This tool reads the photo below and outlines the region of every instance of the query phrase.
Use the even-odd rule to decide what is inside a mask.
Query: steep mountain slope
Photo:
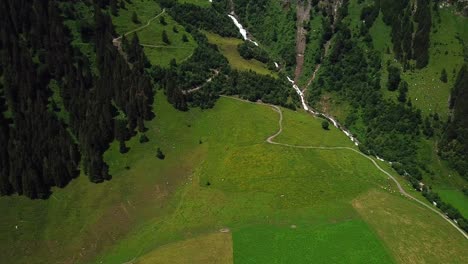
[[[428,7],[428,1],[401,1],[402,15],[386,26],[383,19],[389,1],[191,0],[124,0],[68,1],[51,0],[47,1],[2,1],[2,26],[0,88],[0,143],[9,147],[0,149],[0,190],[3,195],[18,191],[18,178],[28,183],[24,195],[49,199],[33,200],[16,194],[0,197],[0,240],[3,261],[9,263],[328,263],[468,263],[465,217],[435,193],[444,181],[457,191],[466,186],[466,180],[457,174],[447,178],[436,170],[453,173],[436,154],[437,143],[450,163],[464,170],[466,69],[459,70],[458,78],[451,78],[450,69],[458,67],[456,63],[447,68],[447,88],[455,84],[450,105],[453,113],[446,129],[446,116],[431,114],[413,99],[414,82],[408,75],[420,76],[425,70],[436,71],[432,58],[442,58],[443,47],[456,49],[450,55],[460,60],[461,41],[454,43],[455,30],[446,34],[448,46],[433,43],[434,36],[441,41],[443,34],[434,32],[434,28],[464,19],[451,9],[441,9],[440,23],[435,12],[431,11],[430,45],[414,56],[415,40],[392,41],[391,36],[401,34],[402,25],[427,19],[427,10],[417,15],[415,5]],[[428,32],[425,24],[413,28],[410,34],[425,40]],[[37,179],[67,180],[39,185]],[[429,56],[428,64],[422,67],[425,54]],[[54,169],[69,168],[67,175]],[[349,130],[359,139],[350,141]],[[455,20],[447,20],[449,14],[456,14]],[[34,196],[35,185],[42,188]],[[329,116],[337,114],[338,123]],[[456,32],[464,32],[463,25]]]

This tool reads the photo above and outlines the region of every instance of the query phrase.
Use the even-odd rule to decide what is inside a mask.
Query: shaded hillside
[[[145,73],[144,55],[136,42],[137,49],[133,49],[135,59],[128,63],[111,43],[115,34],[109,15],[101,11],[101,7],[107,7],[107,1],[85,1],[83,7],[94,13],[94,20],[82,34],[82,41],[94,47],[95,57],[87,57],[77,48],[71,45],[73,38],[63,20],[64,15],[67,19],[80,19],[69,15],[77,14],[73,10],[73,3],[56,1],[1,1],[1,30],[2,34],[1,55],[2,80],[9,125],[5,126],[6,122],[2,122],[2,164],[10,164],[1,168],[1,194],[19,193],[32,198],[47,198],[51,186],[63,187],[73,178],[78,176],[80,167],[93,183],[110,179],[107,165],[103,160],[102,155],[114,138],[122,143],[122,151],[126,150],[125,141],[137,130],[144,132],[144,121],[153,118],[151,107],[153,98],[151,81]],[[94,58],[98,73],[94,73],[89,60]],[[117,109],[123,113],[120,121],[114,122],[117,115]],[[66,118],[58,118],[65,113]],[[121,126],[114,125],[122,122]]]
[[[440,152],[442,157],[448,159],[453,167],[468,180],[468,99],[468,66],[465,64],[460,70],[451,96],[450,107],[452,110],[452,117],[447,126],[440,144]]]

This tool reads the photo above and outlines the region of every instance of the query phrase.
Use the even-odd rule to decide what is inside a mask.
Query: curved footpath
[[[149,26],[153,20],[154,21],[157,18],[162,15],[166,12],[165,8],[163,8],[163,10],[158,14],[154,17],[148,20],[146,24],[135,29],[127,32],[123,34],[123,35],[113,39],[114,44],[115,43],[121,40],[123,36],[126,36],[133,33],[141,30]]]
[[[331,150],[346,150],[354,152],[371,161],[376,168],[382,172],[387,176],[395,183],[398,188],[399,192],[406,197],[414,201],[432,211],[440,216],[454,227],[468,240],[468,235],[456,224],[452,221],[445,215],[439,211],[408,193],[403,188],[396,178],[389,173],[380,166],[375,160],[368,156],[364,154],[358,150],[348,147],[334,147],[312,146],[295,145],[283,143],[275,142],[274,139],[282,133],[283,129],[283,115],[281,110],[279,106],[258,102],[256,103],[246,100],[235,97],[221,95],[221,97],[228,98],[244,102],[258,104],[268,106],[270,107],[279,114],[279,129],[277,132],[266,139],[266,142],[270,144],[293,148],[304,149]]]

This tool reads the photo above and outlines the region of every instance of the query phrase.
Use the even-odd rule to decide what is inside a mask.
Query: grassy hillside
[[[145,53],[152,65],[168,66],[171,60],[174,59],[179,63],[189,58],[192,54],[197,45],[191,35],[180,25],[176,22],[165,12],[160,8],[158,4],[151,0],[142,1],[138,0],[126,5],[126,9],[121,9],[118,16],[113,16],[113,22],[119,35],[123,35],[135,30],[144,48]],[[166,31],[170,44],[162,42],[162,31]],[[135,11],[140,22],[135,24],[132,20],[132,15]],[[159,21],[162,16],[167,25],[164,25]],[[186,43],[182,39],[184,34],[188,40]],[[131,39],[133,33],[126,36]]]
[[[364,220],[372,227],[391,253],[397,263],[462,263],[466,262],[468,258],[466,252],[460,255],[456,253],[459,250],[467,251],[461,247],[467,242],[463,237],[459,236],[460,240],[447,234],[449,225],[440,226],[437,228],[433,228],[439,223],[443,221],[442,219],[429,211],[415,206],[406,202],[398,197],[384,192],[379,192],[374,190],[359,197],[353,201],[353,206],[359,213]],[[443,244],[450,240],[450,246]],[[416,219],[424,219],[426,220],[420,221]]]
[[[210,32],[205,32],[209,42],[213,44],[217,45],[221,53],[228,59],[229,63],[234,69],[247,71],[250,70],[260,74],[269,75],[267,74],[274,76],[275,74],[267,68],[266,64],[263,63],[255,59],[249,60],[242,58],[237,49],[238,45],[242,44],[244,40],[233,38],[226,38]]]
[[[439,194],[443,200],[451,204],[461,212],[461,213],[465,218],[468,217],[468,198],[464,193],[459,190],[455,189],[441,189],[443,188],[435,190],[439,193]]]
[[[453,9],[447,8],[439,9],[440,21],[437,15],[433,14],[434,23],[431,35],[430,56],[429,65],[420,70],[405,71],[401,77],[409,83],[409,98],[411,98],[413,105],[419,108],[424,114],[437,113],[444,119],[448,117],[448,101],[456,76],[456,74],[463,63],[463,46],[458,39],[462,39],[466,44],[468,41],[468,18],[461,17],[453,14]],[[375,48],[381,52],[383,65],[382,78],[382,87],[386,87],[387,78],[386,63],[389,59],[394,64],[398,64],[393,59],[393,54],[387,52],[392,50],[390,38],[390,27],[385,25],[380,14],[370,31],[372,36]],[[441,73],[444,68],[448,74],[448,82],[445,83],[440,80]],[[399,93],[386,91],[387,96],[396,99]]]
[[[186,113],[175,111],[160,94],[155,104],[158,118],[148,124],[150,143],[140,144],[137,136],[128,143],[130,153],[118,154],[118,144],[114,143],[106,155],[114,179],[108,183],[95,185],[80,177],[64,189],[57,189],[49,200],[33,201],[20,197],[0,197],[0,207],[3,213],[0,242],[6,253],[2,257],[9,263],[30,263],[42,258],[48,262],[69,261],[80,263],[117,263],[137,259],[150,259],[160,254],[166,256],[175,249],[156,249],[160,246],[173,242],[194,238],[226,228],[247,238],[258,229],[249,229],[253,224],[265,227],[265,239],[274,234],[287,233],[291,224],[309,234],[334,234],[340,230],[352,234],[365,234],[366,239],[379,253],[372,256],[377,260],[393,259],[387,249],[388,240],[383,246],[366,226],[351,205],[351,201],[375,188],[379,189],[409,209],[401,213],[408,214],[414,223],[425,223],[429,217],[434,225],[426,228],[445,231],[451,238],[427,237],[424,232],[414,232],[413,236],[429,241],[444,239],[439,250],[446,250],[459,258],[467,257],[463,253],[467,242],[450,226],[431,213],[420,215],[411,213],[419,207],[398,195],[390,188],[388,180],[373,167],[370,162],[357,155],[342,151],[300,150],[270,145],[263,141],[277,130],[278,114],[267,107],[222,98],[213,110],[202,111],[194,109]],[[320,119],[313,119],[307,114],[283,110],[285,114],[285,131],[277,140],[283,142],[333,146],[350,145],[345,136],[335,129],[324,132],[320,126]],[[358,263],[369,257],[369,252],[365,250],[356,255],[350,251],[340,251],[343,257],[353,257]],[[313,256],[312,247],[297,248],[296,253]],[[157,146],[167,155],[163,162],[155,157]],[[308,236],[301,235],[293,242],[300,244],[310,241]],[[382,202],[379,206],[397,209],[394,204]],[[246,243],[234,238],[234,248]],[[282,247],[283,241],[278,240],[270,246]],[[261,260],[263,249],[259,248],[257,259]],[[252,254],[248,247],[240,246],[246,250],[245,254]],[[435,250],[428,241],[428,251]],[[323,255],[336,254],[331,250]],[[333,236],[327,243],[334,244]],[[394,240],[405,241],[404,236]],[[297,131],[308,131],[305,135]]]
[[[157,117],[145,124],[148,143],[139,143],[141,133],[125,143],[130,151],[121,155],[118,142],[114,142],[104,156],[114,179],[100,184],[91,184],[83,174],[64,189],[54,189],[49,200],[31,200],[19,196],[0,197],[0,245],[2,249],[1,263],[298,263],[468,263],[468,241],[441,217],[401,195],[391,180],[360,154],[344,149],[305,149],[269,144],[265,140],[278,131],[280,115],[269,106],[239,101],[234,98],[220,98],[213,109],[192,108],[185,112],[175,110],[162,91],[158,91],[153,107]],[[166,26],[156,19],[138,33],[141,43],[159,48],[144,47],[152,64],[166,66],[174,58],[179,62],[190,56],[196,46],[192,37],[154,2],[135,0],[113,20],[120,35],[138,28],[159,14],[165,18]],[[274,139],[278,142],[295,145],[357,148],[344,134],[334,127],[324,131],[321,119],[304,112],[280,108],[283,114],[282,133]],[[233,68],[273,75],[261,62],[245,60],[236,52],[240,39],[228,38],[205,32],[210,42],[216,44]],[[263,25],[255,30],[278,23],[274,28],[286,31],[290,23],[282,23],[288,16],[276,1]],[[269,43],[274,55],[281,55],[289,34],[283,42]],[[460,202],[459,193],[440,190],[441,196]],[[424,158],[435,159],[430,141]],[[161,38],[164,28],[172,44],[163,44]],[[130,21],[134,10],[139,15],[140,25]],[[179,0],[208,6],[210,1]],[[412,189],[403,178],[397,177],[407,191]],[[165,155],[165,159],[158,159],[156,154],[159,147]],[[374,44],[383,46],[386,40],[376,39]],[[189,42],[181,42],[181,34],[186,34]],[[384,168],[396,175],[387,164],[382,162]],[[312,20],[312,25],[319,26],[319,20]],[[423,199],[415,190],[411,194]],[[355,6],[351,13],[355,17],[357,13]],[[265,32],[265,39],[274,32]],[[174,25],[179,32],[173,32]]]
[[[401,78],[408,82],[409,86],[408,98],[411,98],[413,105],[422,111],[423,115],[436,113],[444,120],[448,119],[449,111],[448,106],[450,93],[456,79],[456,75],[464,60],[464,51],[463,42],[468,44],[468,19],[454,14],[453,8],[441,8],[437,13],[433,11],[433,26],[431,34],[430,56],[429,65],[420,70],[410,70],[403,73]],[[418,157],[422,163],[426,165],[432,173],[425,173],[424,181],[438,189],[448,188],[459,194],[461,189],[467,186],[466,181],[460,177],[458,173],[448,167],[448,163],[440,158],[437,154],[437,140],[422,140]],[[387,98],[397,100],[398,92],[390,92],[385,89],[388,77],[387,66],[387,61],[391,61],[391,64],[402,66],[393,59],[392,47],[390,40],[390,27],[384,24],[381,13],[370,30],[374,46],[382,55],[382,75],[381,84]],[[463,195],[449,195],[445,193],[440,196],[461,211],[464,211],[463,199],[454,199],[455,197],[462,198]],[[448,80],[446,84],[440,79],[443,68],[447,71]]]
[[[169,244],[162,247],[152,252],[137,260],[136,263],[147,264],[169,263],[188,264],[198,264],[209,263],[228,264],[233,263],[232,240],[231,233],[223,233],[217,232],[182,241]]]

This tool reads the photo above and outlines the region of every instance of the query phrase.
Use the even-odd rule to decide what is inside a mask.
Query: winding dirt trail
[[[268,106],[272,108],[273,110],[279,114],[279,128],[277,132],[266,139],[267,143],[280,146],[292,148],[303,149],[311,149],[331,151],[350,151],[359,155],[371,161],[374,166],[380,171],[390,178],[395,184],[402,195],[412,200],[437,214],[459,231],[466,239],[468,239],[468,235],[445,215],[427,204],[408,193],[401,185],[397,179],[392,175],[381,167],[375,160],[359,151],[353,148],[347,147],[333,147],[313,146],[295,145],[277,142],[273,140],[282,133],[283,129],[283,115],[280,107],[273,105],[260,102],[256,102],[256,103],[246,100],[235,97],[222,95],[222,97],[228,98],[236,100],[243,102],[256,104]]]
[[[202,84],[194,88],[186,90],[182,90],[182,92],[184,95],[189,94],[195,92],[199,90],[212,81],[220,72],[219,70],[213,70],[214,74],[209,78]]]
[[[126,36],[135,32],[141,31],[142,30],[149,26],[154,20],[162,15],[166,12],[165,7],[161,12],[154,17],[148,20],[146,24],[137,28],[127,32],[120,36],[112,40],[113,45],[117,48],[118,52],[123,56],[129,66],[132,67],[132,64],[128,62],[127,55],[123,50],[122,47],[122,40],[123,36]],[[150,46],[152,45],[148,45],[140,44],[142,46]]]
[[[146,24],[135,29],[127,32],[122,35],[118,37],[113,39],[114,46],[117,42],[121,43],[120,42],[123,36],[127,36],[135,32],[141,31],[142,30],[150,25],[154,20],[162,15],[166,12],[165,8],[163,8],[163,10],[158,14],[154,17],[148,20]]]

